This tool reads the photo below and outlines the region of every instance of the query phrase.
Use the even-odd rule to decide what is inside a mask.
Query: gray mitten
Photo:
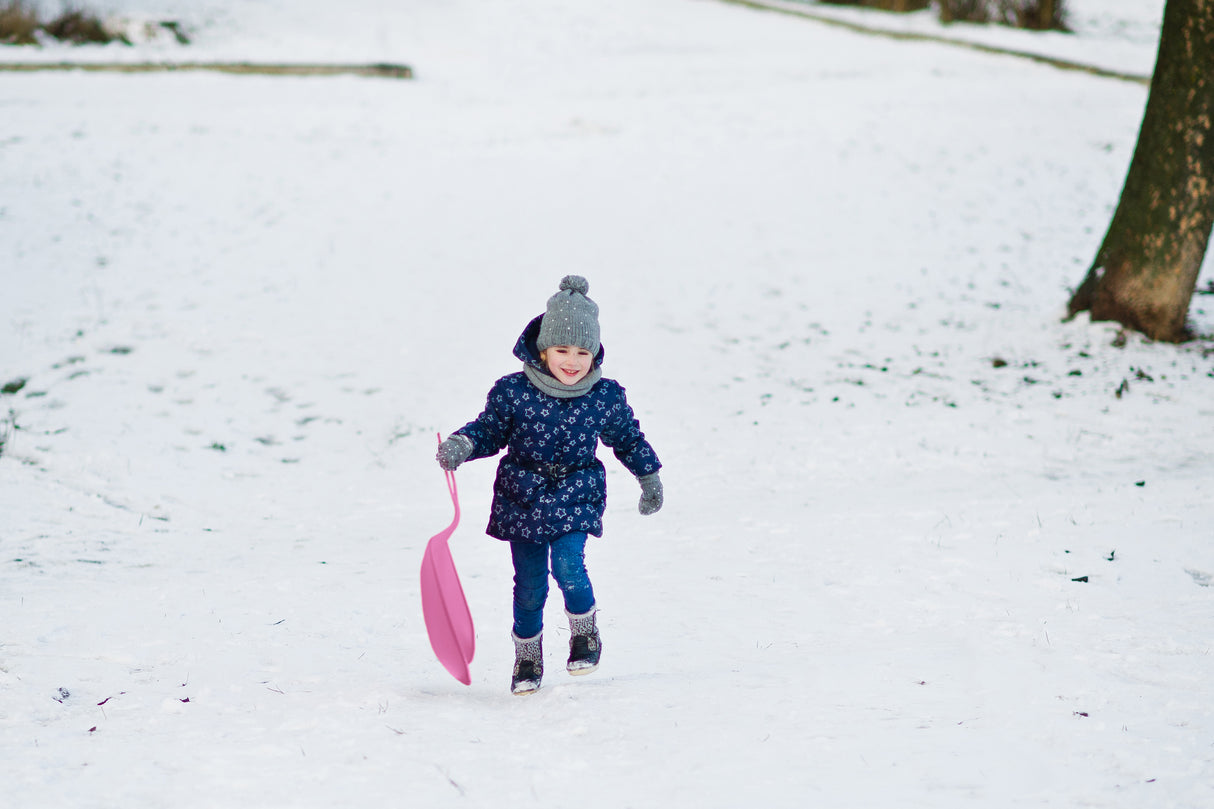
[[[471,454],[473,450],[473,442],[465,436],[457,434],[449,437],[441,443],[436,454],[436,458],[441,468],[447,471],[455,471]]]
[[[663,504],[663,486],[657,472],[637,478],[643,492],[639,502],[639,512],[643,515],[650,515],[660,510]]]

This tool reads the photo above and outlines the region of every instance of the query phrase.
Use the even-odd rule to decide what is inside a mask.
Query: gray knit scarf
[[[556,398],[574,398],[585,394],[602,378],[601,368],[596,366],[584,377],[573,385],[565,385],[532,363],[524,363],[524,371],[529,381],[543,393]]]

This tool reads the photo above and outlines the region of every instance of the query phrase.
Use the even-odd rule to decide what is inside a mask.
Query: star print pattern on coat
[[[543,393],[521,372],[501,377],[489,392],[485,410],[473,421],[455,432],[473,441],[474,449],[468,460],[493,456],[505,448],[506,454],[499,464],[487,534],[507,541],[544,542],[578,531],[602,537],[602,518],[606,503],[606,469],[596,455],[598,442],[605,444],[631,473],[638,477],[656,472],[662,467],[626,400],[625,389],[615,380],[600,379],[586,394],[571,398],[557,398]],[[538,364],[538,353],[528,348],[526,331],[514,353]]]

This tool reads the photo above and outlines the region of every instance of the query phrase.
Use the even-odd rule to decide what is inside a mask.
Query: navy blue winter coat
[[[472,459],[494,456],[504,447],[507,451],[499,464],[487,534],[503,540],[541,543],[576,531],[602,536],[602,518],[606,503],[606,470],[595,454],[600,439],[635,477],[657,472],[662,467],[626,400],[624,388],[614,380],[600,379],[586,394],[571,398],[555,398],[540,391],[521,371],[499,379],[488,394],[485,410],[474,420],[455,432],[473,441]],[[517,342],[514,353],[522,361],[543,369],[535,342],[541,318],[537,317],[529,324]],[[604,353],[600,348],[594,367],[601,365]]]

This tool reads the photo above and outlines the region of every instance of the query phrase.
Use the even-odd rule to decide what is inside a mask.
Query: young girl
[[[514,566],[513,633],[516,655],[511,687],[514,694],[529,694],[539,689],[543,672],[542,623],[550,570],[562,592],[571,632],[567,672],[581,676],[597,669],[602,645],[595,619],[596,602],[583,560],[587,535],[601,536],[606,496],[606,470],[595,454],[600,439],[638,480],[642,491],[638,509],[644,516],[660,510],[663,500],[659,461],[626,401],[624,387],[600,374],[604,352],[599,340],[598,306],[587,297],[588,281],[578,276],[566,276],[547,304],[547,311],[530,322],[515,345],[514,355],[523,362],[523,371],[500,378],[488,394],[486,407],[478,417],[442,441],[436,458],[444,470],[455,470],[464,460],[490,457],[507,448],[498,467],[487,534],[509,542]]]

